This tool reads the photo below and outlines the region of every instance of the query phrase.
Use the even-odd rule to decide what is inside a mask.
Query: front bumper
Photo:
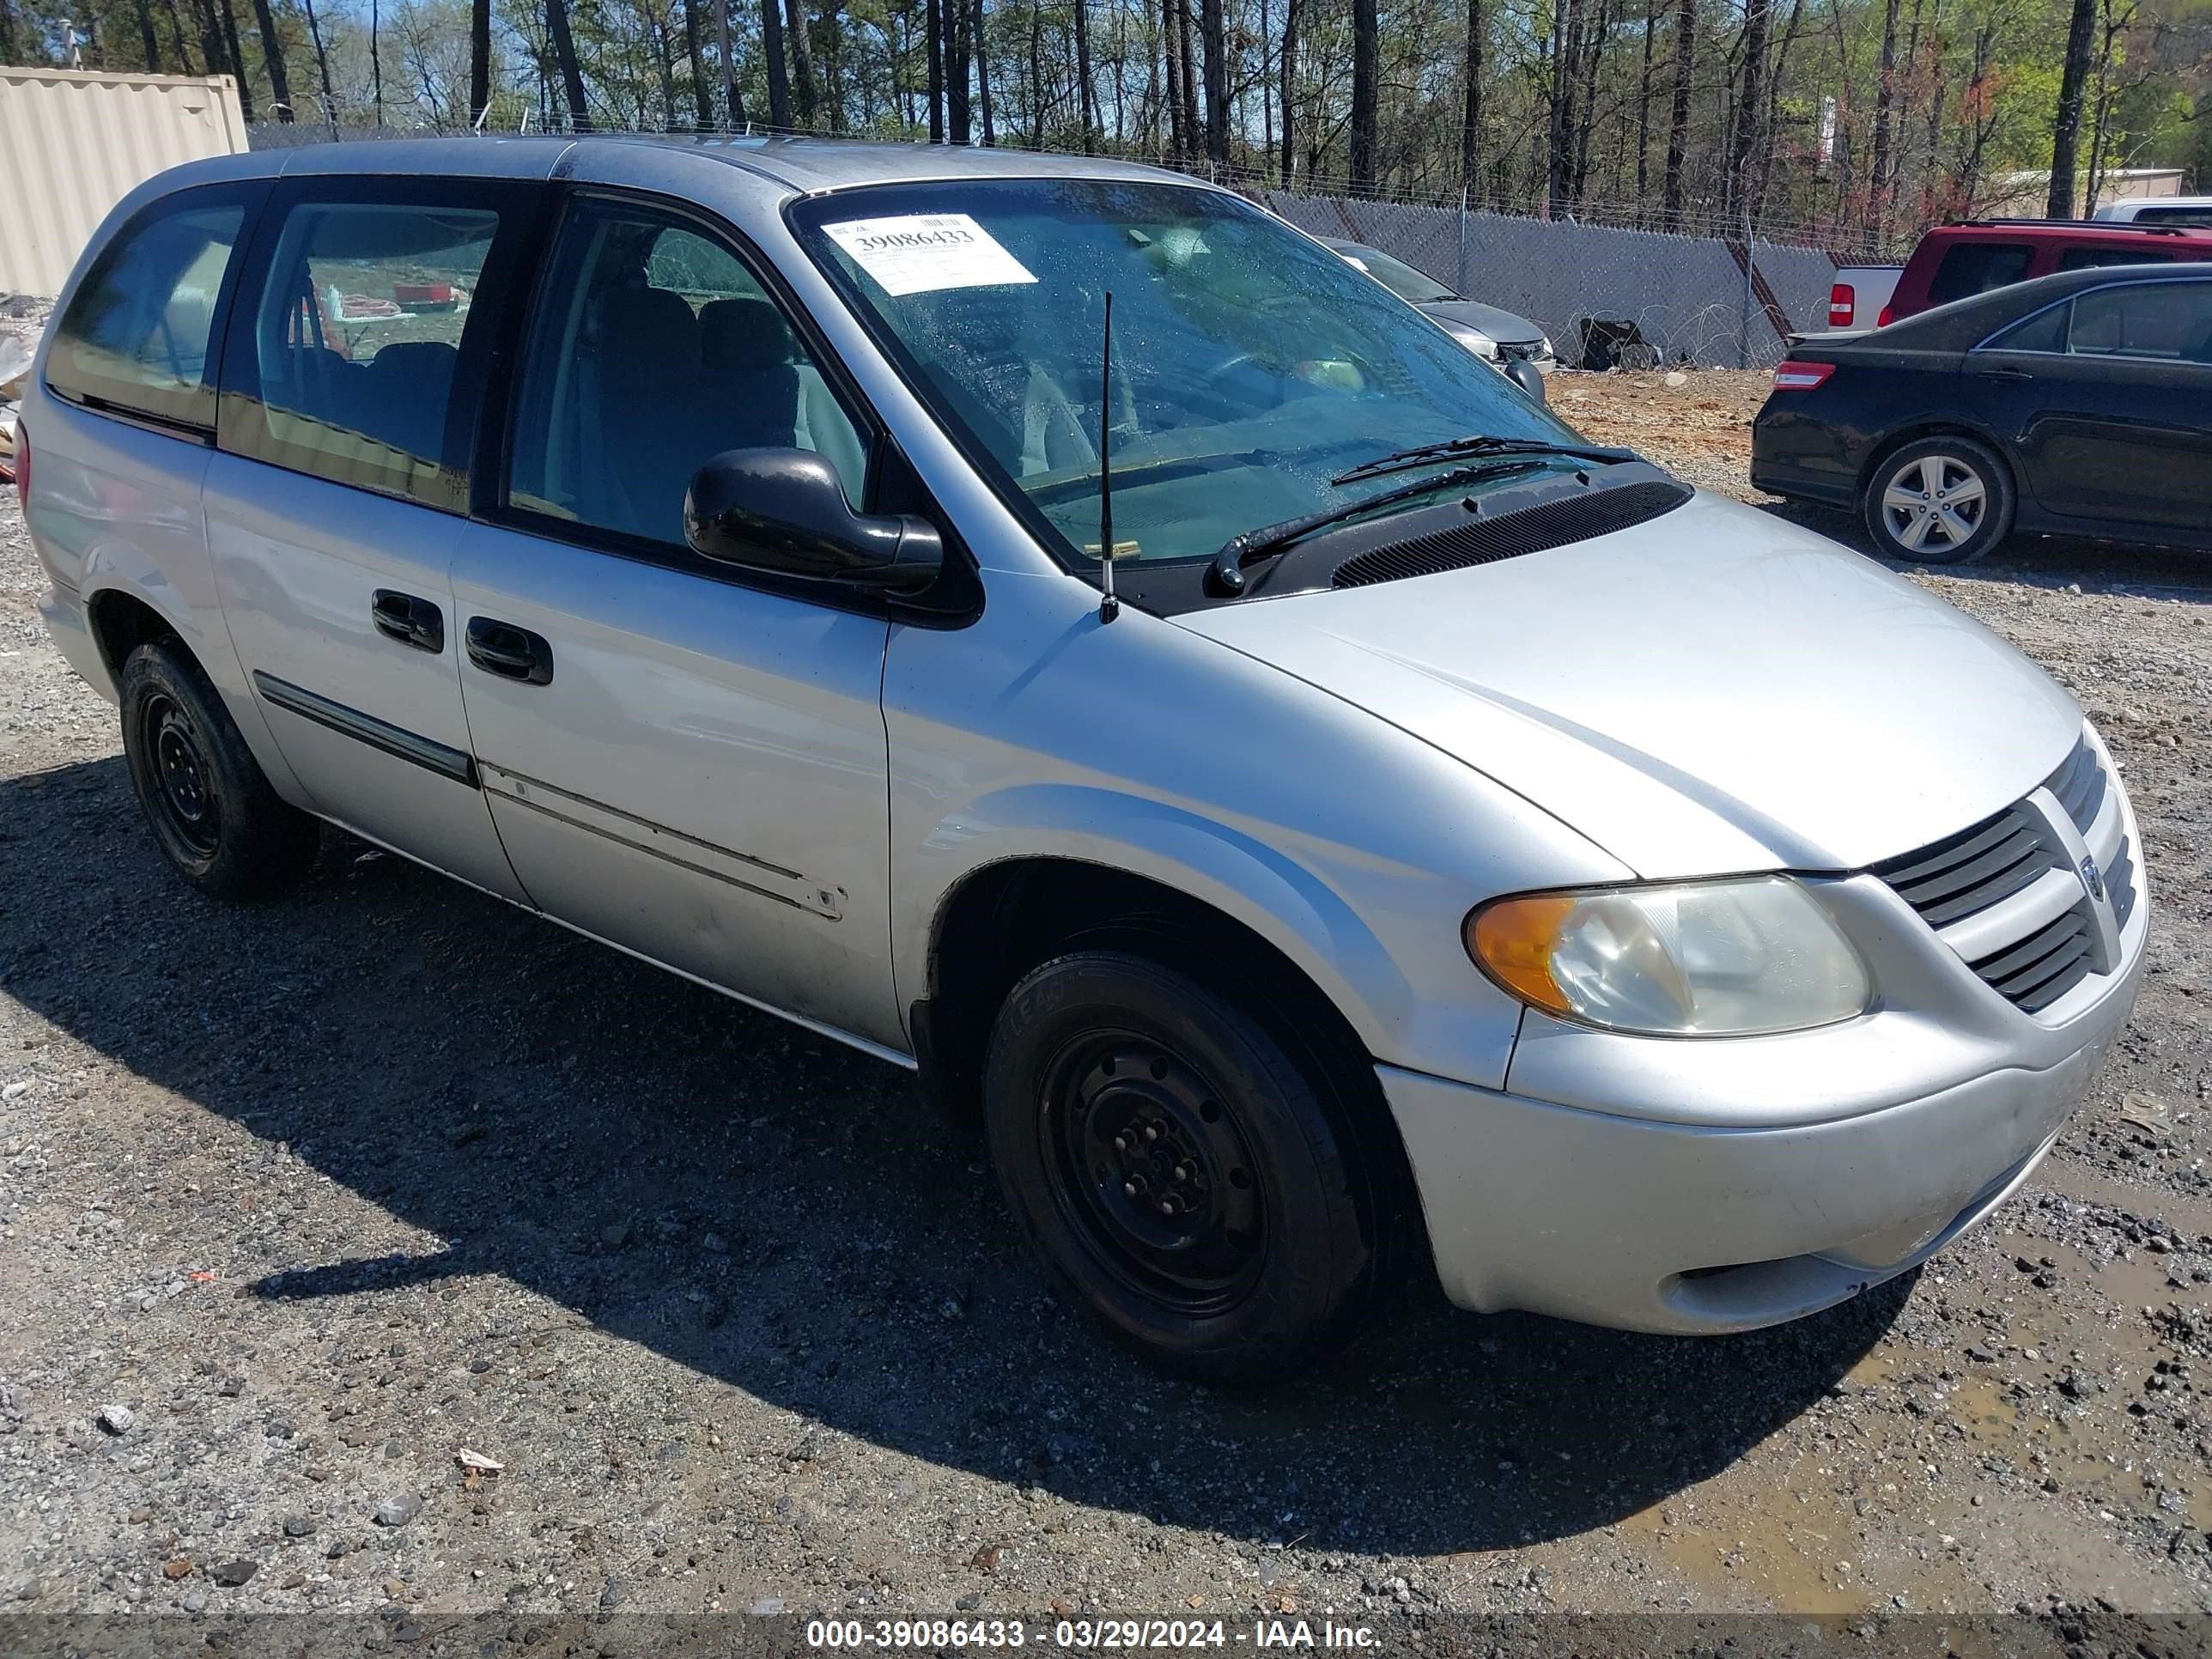
[[[1911,1071],[1932,1056],[1921,1042],[1950,1036],[1921,1021],[1914,1036],[1882,1033],[1886,1013],[1790,1039],[1800,1098],[1768,1114],[1722,1110],[1747,1079],[1729,1073],[1737,1040],[1713,1041],[1708,1109],[1668,1116],[1632,1115],[1492,1091],[1382,1065],[1377,1070],[1413,1166],[1441,1284],[1455,1304],[1480,1311],[1522,1309],[1605,1326],[1685,1334],[1751,1329],[1812,1314],[1918,1265],[2003,1201],[2030,1174],[2088,1087],[2130,1012],[2143,967],[2147,902],[2131,922],[2121,964],[2057,1030],[2041,1025],[2014,1054],[2035,1064],[1997,1064],[1947,1085],[1870,1104],[1849,1079],[1865,1079],[1872,1042]],[[1680,1082],[1685,1061],[1707,1044],[1674,1042],[1662,1065]],[[1972,1052],[1996,1053],[1983,1038],[2017,1012],[1998,1003]],[[1807,1109],[1820,1094],[1849,1104],[1843,1115],[1818,1117]]]

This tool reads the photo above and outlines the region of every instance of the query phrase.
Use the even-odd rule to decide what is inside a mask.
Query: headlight
[[[1486,359],[1494,360],[1498,355],[1497,344],[1492,337],[1470,328],[1463,327],[1454,331],[1455,336],[1464,346],[1474,354]]]
[[[1478,908],[1465,923],[1466,945],[1479,967],[1509,993],[1546,1012],[1617,1030],[1664,1036],[1738,1036],[1796,1030],[1854,1018],[1868,1006],[1870,985],[1856,953],[1826,913],[1794,879],[1769,876],[1721,881],[1543,894],[1503,899]]]

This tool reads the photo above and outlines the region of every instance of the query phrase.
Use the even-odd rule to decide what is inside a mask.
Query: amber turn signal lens
[[[1578,901],[1571,896],[1544,895],[1499,901],[1483,908],[1469,920],[1466,941],[1475,961],[1507,989],[1534,1006],[1554,1013],[1567,1013],[1571,1005],[1553,979],[1550,965],[1561,927]]]

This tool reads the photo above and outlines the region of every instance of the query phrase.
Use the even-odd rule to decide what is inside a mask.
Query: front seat
[[[799,382],[793,337],[781,314],[765,300],[739,297],[711,301],[700,313],[705,433],[721,448],[793,445],[798,421]]]
[[[596,441],[608,464],[602,510],[610,526],[664,542],[683,543],[683,505],[692,474],[712,451],[702,452],[701,344],[699,321],[688,301],[667,289],[636,287],[615,289],[602,301],[598,332]]]

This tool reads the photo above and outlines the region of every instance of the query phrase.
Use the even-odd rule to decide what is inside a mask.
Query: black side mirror
[[[796,447],[762,447],[726,451],[712,458],[695,474],[686,495],[683,516],[687,541],[695,551],[709,559],[777,574],[836,580],[881,590],[914,592],[934,580],[944,562],[943,541],[933,526],[914,516],[869,516],[855,514],[848,504],[838,474],[824,456]]]
[[[1544,378],[1541,373],[1533,362],[1524,358],[1512,360],[1506,365],[1504,371],[1507,378],[1538,404],[1546,403],[1547,396]]]

